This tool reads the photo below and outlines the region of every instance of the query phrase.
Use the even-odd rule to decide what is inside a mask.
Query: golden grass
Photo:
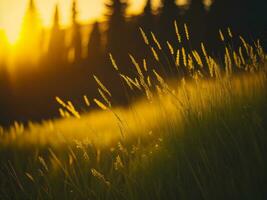
[[[184,199],[194,199],[201,196],[205,199],[217,199],[218,196],[227,198],[228,194],[239,197],[245,194],[255,197],[255,191],[261,191],[261,185],[254,181],[259,179],[266,180],[266,169],[265,146],[266,136],[262,117],[266,116],[260,109],[266,109],[266,56],[258,40],[251,46],[241,36],[242,46],[234,48],[226,43],[224,61],[209,55],[203,43],[200,44],[201,52],[181,46],[176,47],[167,42],[169,56],[173,57],[174,69],[186,71],[189,76],[167,79],[159,73],[162,60],[165,55],[155,35],[150,33],[157,49],[150,45],[145,32],[140,28],[145,43],[151,50],[151,56],[158,65],[156,69],[151,67],[145,58],[140,61],[129,55],[136,73],[135,77],[120,72],[113,55],[109,54],[112,66],[131,91],[138,90],[144,96],[127,107],[113,107],[110,100],[112,94],[96,75],[94,76],[101,99],[91,98],[83,95],[85,106],[96,105],[100,108],[88,113],[80,113],[70,101],[64,101],[59,96],[55,98],[59,105],[60,119],[36,124],[30,123],[27,128],[17,122],[8,130],[0,129],[0,144],[1,156],[0,177],[4,187],[0,189],[0,198],[5,192],[5,196],[15,195],[16,199],[47,199],[133,199]],[[233,37],[232,31],[228,29],[228,36],[220,29],[221,40],[226,41],[226,37]],[[175,28],[179,45],[182,39],[176,21]],[[187,24],[184,28],[186,40],[190,39]]]
[[[100,145],[109,145],[118,141],[122,135],[121,131],[125,131],[124,135],[131,137],[132,135],[149,133],[155,129],[158,123],[167,125],[169,121],[181,121],[183,113],[189,108],[198,112],[204,112],[208,107],[208,102],[212,100],[214,104],[220,107],[224,105],[226,98],[230,98],[229,88],[230,86],[233,94],[248,95],[252,86],[260,88],[265,80],[265,65],[259,67],[257,63],[264,63],[266,58],[259,41],[255,43],[254,47],[249,44],[240,36],[242,42],[242,46],[238,47],[236,51],[227,46],[225,48],[224,69],[221,69],[218,62],[208,54],[203,43],[201,43],[202,52],[198,53],[195,49],[187,52],[185,46],[177,50],[176,59],[175,63],[177,68],[184,67],[191,72],[191,80],[185,84],[185,79],[179,80],[167,81],[158,73],[156,69],[148,69],[147,63],[145,59],[142,60],[142,67],[134,57],[129,54],[130,59],[135,67],[137,77],[131,78],[127,75],[118,72],[122,79],[132,91],[136,88],[144,93],[144,99],[139,101],[132,105],[128,109],[122,108],[113,108],[109,99],[112,95],[103,83],[94,74],[94,79],[99,87],[98,90],[103,100],[95,99],[91,99],[99,108],[103,110],[81,115],[70,101],[65,102],[58,97],[55,98],[61,107],[59,111],[63,119],[52,122],[44,122],[44,125],[31,124],[27,130],[17,123],[10,129],[9,133],[4,136],[1,142],[4,144],[12,143],[27,144],[37,144],[41,145],[50,144],[57,145],[72,142],[75,140],[81,140],[88,139],[93,143]],[[242,75],[235,78],[231,78],[234,68],[253,73],[249,75]],[[211,78],[217,78],[214,80],[201,80],[203,77],[203,71],[198,70],[196,65],[203,69],[207,67]],[[161,62],[155,49],[151,45],[152,54],[156,62]],[[109,54],[111,62],[115,70],[119,72],[119,69],[112,55],[113,54]],[[151,31],[152,38],[159,50],[163,49],[155,36]],[[142,28],[140,28],[145,44],[150,45],[145,33]],[[174,56],[174,47],[167,41],[170,55]],[[86,106],[91,106],[90,99],[85,95],[83,96]],[[180,38],[179,29],[176,22],[174,23],[178,41]],[[184,23],[185,36],[189,40],[188,26]],[[143,69],[146,73],[149,70],[153,71],[154,77],[144,74]],[[225,37],[220,29],[221,40],[224,41]],[[249,60],[246,62],[243,54],[244,50]],[[233,37],[231,30],[227,29],[229,37]],[[181,128],[183,123],[179,122]],[[168,116],[166,120],[163,116]],[[182,63],[179,62],[182,57]]]

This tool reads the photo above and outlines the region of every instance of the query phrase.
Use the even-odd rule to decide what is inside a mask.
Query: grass
[[[143,91],[143,98],[126,108],[112,108],[112,94],[98,77],[94,77],[99,87],[100,99],[93,98],[91,102],[85,95],[86,106],[95,103],[102,110],[81,114],[71,102],[56,98],[59,103],[62,119],[36,124],[30,123],[27,128],[17,122],[7,130],[2,128],[0,134],[0,199],[125,199],[130,200],[145,199],[267,199],[267,161],[266,157],[267,147],[267,118],[266,57],[258,41],[252,47],[242,38],[242,45],[235,49],[225,43],[225,54],[223,62],[209,56],[202,43],[202,52],[193,51],[184,47],[178,49],[168,42],[167,46],[174,61],[173,68],[179,71],[186,69],[186,77],[166,81],[160,73],[158,68],[149,68],[147,60],[142,60],[142,65],[130,54],[130,58],[136,71],[136,77],[130,77],[122,73],[110,53],[110,57],[115,70],[132,93]],[[165,50],[153,34],[156,46],[152,47],[142,29],[140,30],[158,66],[162,65],[161,61]],[[187,41],[189,36],[186,25],[186,31]],[[182,40],[177,28],[178,39]]]

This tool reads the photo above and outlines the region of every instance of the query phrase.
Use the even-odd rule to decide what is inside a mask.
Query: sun
[[[5,31],[7,38],[9,44],[11,45],[15,45],[19,37],[19,35],[20,27],[14,24],[12,24],[8,25],[6,28],[5,26]]]

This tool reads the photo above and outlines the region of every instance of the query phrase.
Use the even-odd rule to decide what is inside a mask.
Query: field
[[[202,43],[202,53],[186,52],[183,47],[180,52],[181,57],[176,56],[176,64],[180,61],[189,71],[189,77],[166,80],[158,73],[156,68],[147,70],[146,61],[141,65],[130,55],[137,75],[134,79],[121,73],[115,59],[110,55],[114,69],[131,91],[142,91],[145,96],[127,107],[112,107],[111,103],[112,95],[106,86],[95,76],[102,99],[90,99],[84,96],[86,106],[95,103],[101,110],[81,114],[71,102],[65,101],[59,97],[55,99],[59,104],[62,119],[47,121],[40,124],[29,123],[26,128],[18,122],[8,129],[1,128],[0,134],[0,199],[125,199],[130,200],[145,199],[267,199],[267,193],[267,112],[266,57],[258,41],[252,47],[241,38],[243,47],[236,51],[226,46],[225,57],[222,63],[208,55]],[[160,57],[152,47],[153,58],[158,61]],[[171,56],[175,54],[172,46],[168,44]],[[145,33],[141,30],[144,40],[148,43]],[[150,70],[151,74],[147,76],[143,73]],[[160,45],[155,37],[155,44]],[[206,70],[208,77],[203,75]]]

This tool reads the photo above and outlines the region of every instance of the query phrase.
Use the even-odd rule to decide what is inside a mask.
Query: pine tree
[[[21,62],[25,62],[28,61],[35,64],[38,60],[40,56],[41,51],[36,51],[36,49],[40,49],[40,40],[42,32],[41,20],[40,19],[34,0],[29,0],[29,5],[26,11],[23,21],[19,39],[17,47],[18,49],[17,51],[19,59],[17,59]]]
[[[152,9],[151,0],[147,0],[147,2],[144,8],[143,13],[141,17],[140,24],[140,26],[144,29],[151,31],[154,29],[154,17],[152,11]]]
[[[54,23],[53,27],[55,30],[59,30],[59,9],[57,4],[55,7],[54,19]]]
[[[37,9],[35,5],[34,0],[30,0],[29,3],[29,5],[24,17],[21,32],[20,34],[21,38],[19,39],[23,40],[30,35],[38,34],[35,32],[38,32],[39,33],[41,25],[40,19],[38,14]]]
[[[82,54],[82,46],[81,29],[80,25],[77,20],[78,11],[77,10],[77,5],[76,0],[73,0],[72,7],[72,40],[71,47],[73,48],[74,54],[74,61],[78,61],[81,60]]]
[[[126,32],[126,22],[125,18],[126,14],[126,9],[128,5],[126,1],[118,0],[110,0],[106,5],[107,10],[108,10],[107,14],[108,20],[107,41],[107,45],[106,50],[109,52],[115,53],[116,54],[122,52],[122,44],[123,42],[124,46],[128,43],[126,43],[126,36],[128,35]]]
[[[102,48],[101,33],[99,27],[99,23],[97,22],[95,22],[93,26],[92,30],[89,37],[88,48],[88,58],[90,62],[97,61],[99,59],[100,59],[102,52]]]
[[[51,61],[56,62],[54,61],[59,62],[63,61],[65,52],[65,43],[64,39],[65,39],[64,31],[60,29],[59,13],[59,9],[57,4],[55,7],[54,18],[53,26],[51,32],[50,40],[48,50],[48,55]]]
[[[147,2],[144,8],[144,15],[147,16],[145,15],[149,16],[152,15],[152,9],[151,0],[147,0]]]

